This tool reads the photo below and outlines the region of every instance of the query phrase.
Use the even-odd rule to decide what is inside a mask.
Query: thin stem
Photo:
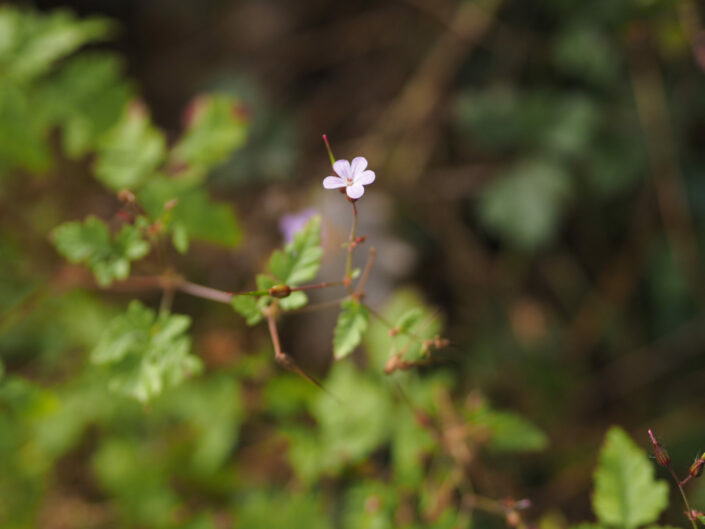
[[[352,256],[354,248],[354,242],[356,237],[357,223],[357,210],[355,202],[352,202],[353,212],[353,221],[348,244],[348,251],[346,263],[345,280],[349,285],[350,277],[351,279],[352,261]]]
[[[322,310],[336,306],[340,305],[341,302],[348,298],[348,296],[343,297],[335,299],[307,305],[301,308],[290,310],[287,311],[287,314],[296,314],[308,312],[312,312]]]
[[[176,283],[175,287],[180,291],[191,295],[197,297],[209,300],[226,304],[230,304],[233,298],[233,294],[213,288],[200,285],[186,281]]]
[[[690,506],[686,495],[683,487],[679,478],[673,469],[669,464],[668,468],[673,478],[677,485],[682,497],[687,510],[687,517],[691,522],[693,529],[698,529],[695,521],[691,515],[692,510]]]
[[[367,263],[360,279],[358,282],[356,289],[356,293],[358,296],[362,295],[364,287],[367,281],[373,265],[376,255],[376,250],[373,246],[369,250],[369,254]]]

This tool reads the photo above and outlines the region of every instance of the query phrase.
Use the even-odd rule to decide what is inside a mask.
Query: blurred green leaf
[[[10,167],[16,166],[32,171],[39,171],[44,170],[50,165],[50,152],[45,140],[46,130],[46,124],[27,91],[19,87],[10,85],[4,86],[0,77],[0,164],[6,164]]]
[[[292,286],[296,286],[304,282],[312,280],[317,274],[323,252],[320,246],[321,238],[321,220],[319,216],[313,216],[304,227],[295,234],[292,242],[286,245],[283,250],[277,250],[271,255],[268,266],[270,272],[283,283]]]
[[[70,261],[76,263],[84,263],[92,269],[99,284],[108,286],[112,281],[125,279],[129,276],[130,268],[130,262],[140,259],[149,252],[149,244],[143,239],[138,227],[134,225],[124,225],[119,233],[112,239],[105,223],[95,217],[91,216],[81,223],[77,221],[64,223],[55,229],[53,235],[54,244],[59,252]]]
[[[514,413],[495,411],[482,407],[469,413],[468,420],[474,425],[486,428],[489,433],[488,447],[492,450],[499,452],[528,452],[544,450],[549,440],[544,433],[526,419]]]
[[[49,120],[59,123],[63,133],[62,139],[65,151],[70,157],[77,158],[85,155],[96,146],[102,135],[116,124],[133,93],[130,84],[124,80],[122,64],[115,56],[102,53],[80,55],[68,61],[43,89],[39,95],[44,101]]]
[[[239,313],[242,317],[246,319],[246,323],[251,326],[260,322],[263,316],[256,297],[247,295],[236,295],[232,297],[231,304],[234,310]]]
[[[59,10],[46,14],[40,14],[7,6],[0,6],[0,78],[18,82],[26,82],[47,72],[57,60],[71,53],[87,43],[104,39],[112,34],[113,26],[107,19],[99,18],[78,19],[67,10]]]
[[[92,361],[99,365],[107,365],[110,369],[110,388],[145,402],[162,393],[164,389],[177,385],[187,378],[201,371],[201,361],[190,353],[191,341],[185,333],[190,323],[190,318],[182,315],[161,314],[157,316],[154,311],[143,306],[140,302],[135,300],[131,302],[125,314],[116,317],[105,331],[100,341],[91,354]]]
[[[571,182],[569,176],[560,166],[541,160],[533,160],[519,164],[504,175],[491,182],[482,192],[478,206],[479,218],[487,228],[509,244],[525,250],[533,250],[548,243],[556,233],[561,215],[571,194]]]
[[[162,133],[153,126],[148,113],[140,102],[131,102],[124,109],[121,118],[100,140],[97,151],[97,156],[94,168],[96,177],[105,185],[114,190],[129,189],[133,190],[139,188],[152,176],[163,161],[166,153],[166,144]]]
[[[348,299],[341,302],[341,309],[334,332],[333,345],[335,359],[339,360],[344,358],[354,351],[354,350],[360,343],[368,325],[369,317],[369,313],[365,306],[353,299]]]
[[[138,193],[138,200],[153,219],[162,218],[166,227],[172,231],[172,240],[182,252],[188,245],[190,239],[194,239],[230,247],[238,246],[242,238],[242,231],[232,206],[224,202],[217,202],[212,199],[206,190],[195,186],[190,182],[161,176],[151,179]],[[170,208],[167,212],[164,207],[171,202]]]
[[[654,466],[648,459],[646,455],[629,437],[621,428],[613,427],[607,433],[600,455],[599,463],[594,476],[593,508],[598,519],[603,524],[631,529],[655,521],[668,504],[668,485],[663,481],[654,479]]]
[[[316,494],[312,493],[292,493],[281,491],[252,491],[247,494],[237,509],[237,521],[233,527],[237,529],[259,529],[285,527],[289,529],[332,529],[333,525],[328,519]]]
[[[178,167],[185,165],[179,172],[181,176],[186,175],[190,178],[201,179],[214,167],[228,160],[234,150],[242,146],[245,142],[247,129],[246,124],[236,116],[236,108],[239,102],[230,96],[219,94],[201,95],[192,102],[187,113],[189,121],[188,127],[182,138],[172,150],[170,156],[173,164]]]
[[[564,72],[588,82],[603,85],[614,81],[619,73],[619,55],[618,51],[609,38],[598,26],[591,26],[582,24],[577,26],[568,26],[563,28],[557,37],[554,46],[554,60],[557,67]]]

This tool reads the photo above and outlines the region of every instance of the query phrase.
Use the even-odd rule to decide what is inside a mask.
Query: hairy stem
[[[352,263],[352,258],[354,247],[354,242],[356,237],[357,225],[357,216],[358,218],[357,210],[355,202],[352,202],[353,214],[353,221],[348,244],[348,251],[346,263],[345,275],[344,280],[348,286],[351,279]]]

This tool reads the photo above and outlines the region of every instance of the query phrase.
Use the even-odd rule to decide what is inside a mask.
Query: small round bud
[[[705,465],[705,461],[702,457],[696,459],[690,467],[689,470],[689,474],[694,478],[700,477],[702,475]]]
[[[291,288],[288,285],[282,284],[271,287],[268,291],[269,295],[275,298],[280,299],[285,298],[289,296],[291,292]]]

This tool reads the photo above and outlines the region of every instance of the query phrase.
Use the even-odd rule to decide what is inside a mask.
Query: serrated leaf
[[[149,252],[149,244],[143,239],[138,227],[126,224],[112,240],[106,223],[90,215],[83,223],[77,221],[64,223],[55,229],[53,235],[53,241],[58,251],[68,260],[75,263],[83,263],[92,269],[97,280],[101,285],[105,286],[116,280],[123,280],[129,276],[130,268],[130,262],[140,259]]]
[[[91,359],[95,364],[108,366],[110,370],[109,388],[145,402],[158,395],[167,388],[179,384],[186,378],[200,371],[201,363],[198,358],[190,354],[191,340],[185,333],[190,324],[190,318],[183,315],[157,314],[152,310],[143,306],[139,301],[132,301],[125,313],[112,320],[91,355]]]
[[[423,319],[424,315],[423,310],[419,307],[415,307],[410,309],[400,316],[395,322],[394,327],[401,332],[409,332]]]
[[[369,319],[369,313],[365,306],[354,300],[350,299],[342,302],[341,309],[334,332],[333,346],[335,359],[339,360],[349,355],[360,343],[364,333],[367,328]]]
[[[275,251],[270,258],[268,267],[270,272],[283,283],[293,287],[310,280],[316,277],[323,251],[320,245],[321,220],[319,216],[313,216],[304,227],[295,234],[292,242],[286,245],[284,249]]]
[[[258,305],[258,301],[256,297],[247,295],[234,295],[231,301],[232,308],[246,319],[247,325],[251,326],[260,322],[262,318],[262,313],[261,309]]]
[[[182,138],[172,150],[171,157],[175,165],[185,165],[184,170],[179,172],[182,177],[185,173],[192,179],[202,179],[210,169],[226,161],[231,155],[234,150],[243,145],[246,138],[246,124],[236,117],[235,109],[238,102],[234,98],[220,94],[200,96],[192,102],[189,109],[190,121],[188,128]]]
[[[668,486],[663,480],[654,480],[654,466],[648,459],[646,455],[629,437],[620,427],[613,427],[607,433],[604,444],[600,453],[599,464],[594,476],[593,508],[600,522],[607,525],[617,526],[629,529],[655,521],[668,504]]]
[[[137,189],[149,179],[164,160],[166,143],[162,133],[153,126],[146,110],[140,103],[131,103],[126,106],[119,122],[105,134],[98,146],[95,167],[95,175],[102,183],[113,190],[130,189]]]

